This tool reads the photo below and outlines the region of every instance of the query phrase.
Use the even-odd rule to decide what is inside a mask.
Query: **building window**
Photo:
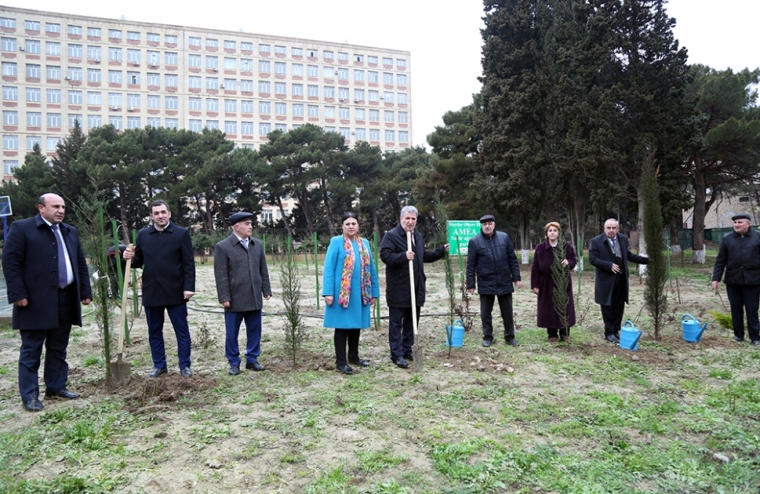
[[[345,107],[340,107],[339,110],[339,118],[342,119],[350,119],[350,112],[349,108]]]
[[[384,121],[387,122],[394,122],[394,112],[392,111],[387,110],[385,111],[384,112]]]
[[[52,42],[48,41],[47,43],[46,41],[46,55],[53,56],[60,56],[61,52],[61,44],[58,42]]]
[[[258,88],[260,94],[269,94],[271,91],[270,87],[271,85],[269,81],[259,81]]]
[[[314,65],[308,65],[307,68],[307,76],[310,77],[318,77],[319,75],[318,66]]]
[[[258,65],[258,69],[259,73],[269,73],[270,71],[270,62],[266,60],[261,60]]]
[[[159,128],[161,124],[160,123],[160,118],[156,117],[148,117],[147,120],[147,126],[155,128]]]
[[[385,141],[388,142],[394,142],[395,140],[395,131],[386,129],[385,132]]]
[[[385,103],[393,103],[394,99],[394,94],[395,93],[386,91],[383,96]]]
[[[191,67],[199,68],[202,66],[201,63],[201,56],[196,54],[189,54],[188,59],[188,66]]]
[[[232,99],[226,99],[224,104],[226,113],[237,113],[237,101]]]
[[[299,63],[295,63],[291,65],[291,73],[293,76],[297,76],[302,77],[303,75],[303,65]]]
[[[251,72],[253,69],[253,63],[252,59],[241,58],[240,61],[240,70],[244,72]]]
[[[102,96],[101,92],[88,92],[87,95],[87,101],[88,105],[99,106],[102,104]]]
[[[122,49],[118,47],[109,47],[108,52],[108,57],[110,61],[121,61],[122,59]]]
[[[148,32],[150,33],[146,33],[146,41],[150,43],[160,43],[160,34],[158,33],[152,33]]]
[[[188,40],[188,44],[191,46],[196,46],[200,47],[202,43],[201,42],[201,38],[199,37],[189,37]]]
[[[368,93],[368,100],[372,102],[378,102],[379,100],[379,95],[378,91],[374,90],[369,90]]]
[[[189,130],[192,131],[197,132],[201,132],[202,130],[202,121],[198,119],[190,119],[189,122]]]
[[[406,60],[404,59],[396,59],[396,63],[398,68],[405,68],[406,66]]]
[[[224,79],[224,89],[227,91],[237,91],[237,80],[235,79]]]
[[[355,102],[357,102],[364,101],[365,95],[365,93],[363,89],[355,89],[354,92],[354,98]]]
[[[407,93],[398,93],[398,104],[407,104]]]
[[[219,88],[219,82],[217,77],[207,77],[206,80],[206,88],[210,90],[218,90]]]
[[[287,93],[286,87],[286,83],[282,82],[276,82],[275,85],[275,94],[280,95],[286,95]]]
[[[218,58],[219,57],[215,56],[206,55],[206,68],[214,70],[218,70]]]
[[[384,57],[383,60],[383,65],[386,66],[392,66],[393,64],[393,59],[391,58]]]
[[[41,52],[41,42],[38,40],[26,40],[25,45],[25,49],[28,54],[35,54],[39,55]]]
[[[278,115],[287,115],[287,104],[283,102],[278,102],[276,103],[275,104],[275,114]]]
[[[58,23],[46,23],[46,32],[51,33],[61,33],[61,25]]]
[[[253,132],[254,126],[253,122],[243,121],[245,122],[241,122],[241,133],[244,135],[253,135]]]
[[[295,96],[303,96],[303,85],[301,84],[295,84],[295,83],[291,85],[292,89],[292,95]]]
[[[178,97],[176,96],[165,96],[164,101],[165,99],[165,109],[173,110],[177,110],[178,108]]]
[[[253,113],[254,111],[254,106],[253,101],[249,100],[244,100],[242,101],[241,102],[241,112],[244,113]]]
[[[344,127],[340,127],[338,132],[347,140],[350,140],[350,128]]]
[[[27,87],[26,90],[26,102],[41,102],[41,88]]]
[[[369,111],[369,121],[376,122],[380,121],[379,120],[379,110],[371,109]]]
[[[101,115],[93,115],[89,114],[87,120],[87,125],[89,129],[93,129],[102,126],[102,119]]]
[[[26,64],[26,77],[29,78],[39,79],[41,76],[41,66],[37,64]]]
[[[47,116],[47,126],[50,127],[61,127],[62,122],[61,119],[61,114],[59,113],[48,113]]]
[[[242,81],[241,79],[241,90],[242,92],[251,93],[253,92],[253,81],[251,80],[247,80],[243,79]]]
[[[77,121],[81,126],[83,124],[82,115],[80,114],[69,114],[68,117],[68,128],[72,128],[76,125]]]
[[[327,66],[323,67],[323,74],[324,78],[332,79],[335,75],[335,72],[333,67],[332,67]]]
[[[16,22],[15,18],[0,17],[0,27],[11,28],[15,29],[16,27]]]
[[[233,121],[225,121],[225,131],[227,134],[231,134],[236,135],[237,133],[237,122]]]
[[[201,111],[202,109],[202,102],[201,98],[197,97],[190,97],[188,101],[188,106],[190,111]],[[157,108],[161,106],[160,105],[155,107]],[[150,105],[150,98],[149,100],[149,107]],[[158,98],[157,95],[156,98]]]
[[[141,51],[137,49],[128,49],[127,52],[127,61],[130,63],[135,64],[139,64],[141,60]]]
[[[311,117],[319,117],[319,106],[317,105],[308,105],[308,116]]]
[[[88,46],[88,58],[90,59],[99,61],[102,57],[102,52],[101,47],[97,46]]]
[[[236,41],[230,40],[225,40],[224,43],[224,49],[227,50],[236,50]]]
[[[356,108],[355,111],[355,119],[358,121],[364,121],[365,119],[365,109],[360,108]]]
[[[399,142],[404,143],[408,143],[409,141],[408,135],[408,131],[399,131]]]
[[[275,62],[275,74],[281,75],[285,75],[286,73],[286,64],[283,62]]]
[[[407,78],[406,74],[397,74],[397,85],[400,86],[406,86],[407,84]]]
[[[109,38],[116,39],[121,39],[122,37],[122,31],[120,30],[113,29],[109,29],[108,36]]]
[[[370,56],[367,57],[367,60],[369,64],[377,64],[378,62],[378,58],[379,57],[370,55]]]
[[[39,112],[27,112],[27,127],[41,127],[42,123],[42,114]]]
[[[127,120],[128,129],[137,129],[141,128],[141,118],[138,116],[129,116]]]
[[[87,36],[89,37],[93,37],[100,38],[102,33],[101,28],[95,27],[88,27],[87,32]]]
[[[17,77],[17,64],[14,62],[2,62],[1,67],[2,65],[2,75],[6,76]]]
[[[88,82],[96,83],[100,83],[102,80],[101,70],[99,69],[89,69],[87,70],[88,78]]]
[[[82,45],[78,44],[69,44],[68,47],[68,56],[71,58],[82,58],[83,52],[83,50]]]
[[[408,113],[406,112],[400,112],[402,111],[398,112],[398,122],[401,123],[408,123]]]
[[[4,165],[4,171],[5,175],[10,175],[14,174],[15,170],[18,168],[19,164],[18,160],[5,160],[3,161]]]
[[[57,147],[60,142],[61,138],[59,137],[48,137],[46,140],[47,144],[47,148],[49,151],[53,151],[57,149]]]
[[[275,54],[284,55],[286,54],[286,46],[276,45],[275,44],[274,51]]]
[[[327,61],[332,61],[334,57],[334,52],[329,50],[323,50],[323,59]]]
[[[127,39],[133,41],[140,41],[141,36],[139,32],[131,31],[127,31]]]
[[[178,65],[178,54],[175,52],[165,52],[165,64],[168,65],[175,66],[173,65]]]
[[[40,27],[41,25],[39,21],[27,20],[25,22],[25,30],[36,31],[40,31]]]
[[[128,84],[133,85],[140,85],[140,74],[141,73],[137,72],[128,71],[127,74],[127,78]]]
[[[360,54],[355,54],[354,57],[354,61],[357,62],[363,63],[364,61],[364,56]]]
[[[386,84],[392,85],[394,81],[393,73],[389,73],[385,72],[383,74],[383,83]]]
[[[268,44],[262,44],[260,43],[258,48],[259,52],[264,53],[270,53],[270,45]]]
[[[379,81],[379,77],[378,72],[374,71],[368,71],[368,82],[371,83],[378,83]]]
[[[176,45],[178,41],[178,37],[176,35],[166,34],[164,36],[165,44],[170,45]],[[169,125],[170,120],[171,120],[175,121],[175,126],[172,128],[176,128],[176,120],[177,119],[166,119],[167,128],[170,128]]]
[[[335,118],[335,107],[331,106],[325,106],[324,109],[324,116],[327,118]]]
[[[165,121],[165,127],[168,129],[172,129],[177,130],[179,126],[179,120],[176,118],[166,118]]]
[[[46,91],[47,103],[59,104],[62,102],[61,93],[61,89],[47,89]]]
[[[206,103],[206,110],[209,112],[218,112],[219,110],[219,100],[216,98],[207,98]]]
[[[41,148],[42,144],[41,137],[39,136],[27,136],[27,147],[26,145],[27,150],[32,150],[35,146],[35,145]]]
[[[370,129],[369,131],[370,141],[379,141],[380,139],[380,130],[378,129]]]
[[[82,91],[74,90],[70,90],[68,94],[68,100],[69,104],[79,105],[83,104],[83,95]]]
[[[347,68],[338,68],[337,71],[337,76],[339,80],[348,80],[348,75],[349,73]]]
[[[275,130],[280,131],[283,133],[286,133],[287,131],[287,124],[281,123],[275,123]]]
[[[12,38],[2,37],[0,40],[0,44],[2,51],[16,52],[17,48],[17,43],[16,38]]]
[[[324,97],[327,98],[335,98],[335,88],[332,86],[324,86]]]
[[[259,101],[259,114],[261,114],[266,115],[271,113],[271,106],[270,102],[263,101]]]
[[[366,141],[366,129],[364,128],[356,128],[355,131],[355,140],[362,141]]]
[[[147,62],[151,65],[158,65],[160,58],[160,53],[159,51],[151,50],[147,50]],[[200,55],[198,55],[199,60],[200,59]]]
[[[261,136],[265,136],[271,132],[271,124],[269,123],[261,122],[259,125],[259,135]]]
[[[3,135],[3,149],[12,150],[16,150],[19,148],[18,141],[18,135]]]
[[[209,48],[217,48],[219,47],[219,43],[217,39],[207,38],[206,41],[206,47]]]
[[[292,47],[291,50],[291,55],[294,56],[303,56],[303,49],[298,47]]]
[[[202,80],[200,76],[189,76],[188,83],[189,88],[192,89],[200,89],[202,86]],[[158,76],[158,74],[155,75]]]
[[[152,73],[148,72],[146,77],[146,81],[148,86],[152,87],[156,87],[160,86],[160,73]],[[196,87],[192,85],[194,79],[191,75],[190,80],[190,87]],[[198,87],[200,87],[200,77],[197,77]]]
[[[109,70],[109,83],[112,84],[122,84],[122,79],[123,75],[122,71],[113,70]]]
[[[121,116],[111,115],[109,117],[109,124],[113,126],[114,128],[118,130],[122,130],[123,128],[123,120]]]
[[[114,109],[118,109],[122,107],[122,94],[120,93],[109,93],[108,99],[109,103],[109,107],[113,108]]]
[[[349,98],[349,88],[338,87],[338,96],[339,100],[343,101],[347,101]]]
[[[304,105],[301,103],[295,103],[293,104],[292,105],[292,112],[293,116],[297,116],[302,117],[304,114]]]
[[[18,125],[18,111],[9,111],[3,110],[3,125]]]
[[[167,88],[170,87],[178,87],[178,75],[174,74],[166,74],[165,77],[165,85]]]
[[[8,101],[18,101],[18,88],[15,86],[3,86],[2,89],[3,100]]]
[[[241,51],[253,52],[253,43],[249,42],[241,42]]]
[[[224,60],[224,69],[227,70],[236,70],[237,68],[237,58],[225,57]]]

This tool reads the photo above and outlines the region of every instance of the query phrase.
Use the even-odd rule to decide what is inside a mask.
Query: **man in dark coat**
[[[409,268],[409,260],[413,261],[416,310],[417,319],[419,322],[420,310],[425,301],[425,284],[424,263],[434,262],[444,257],[448,244],[433,251],[425,251],[423,237],[415,228],[417,223],[418,211],[414,206],[406,206],[401,210],[400,224],[386,233],[383,237],[380,247],[380,258],[386,266],[386,302],[389,308],[389,342],[391,359],[399,368],[408,368],[408,360],[412,360],[412,347],[414,343],[411,297],[411,286]],[[412,251],[407,248],[407,232],[412,232]]]
[[[604,223],[604,233],[592,239],[589,248],[589,261],[595,268],[595,302],[601,305],[602,316],[604,323],[605,339],[612,343],[619,343],[619,332],[623,318],[625,305],[628,301],[629,285],[628,280],[629,276],[628,261],[640,264],[648,264],[649,258],[635,254],[629,250],[628,238],[619,232],[619,222],[612,217]]]
[[[522,286],[519,266],[512,242],[506,233],[495,230],[495,219],[493,215],[486,215],[480,218],[481,233],[469,240],[466,276],[466,286],[469,293],[474,293],[477,279],[477,286],[480,297],[480,311],[483,335],[483,346],[487,347],[492,344],[493,338],[492,312],[495,299],[498,298],[499,306],[504,325],[504,337],[507,344],[514,346],[520,346],[515,337],[512,297],[515,285],[518,289]]]
[[[246,369],[257,371],[266,370],[258,361],[262,328],[262,316],[263,298],[268,300],[272,294],[266,260],[262,242],[251,236],[253,232],[252,221],[255,215],[245,212],[240,212],[232,215],[229,219],[233,232],[229,237],[216,244],[214,252],[214,270],[218,299],[225,311],[226,340],[225,351],[230,367],[228,371],[230,375],[239,375],[241,361],[239,351],[238,338],[241,322],[245,320],[247,337],[246,352]]]
[[[180,374],[185,377],[191,377],[191,341],[187,317],[187,302],[195,293],[195,265],[190,235],[187,230],[170,222],[171,214],[166,201],[158,200],[152,203],[150,216],[153,221],[153,225],[143,229],[138,233],[136,250],[127,249],[122,256],[126,259],[133,258],[133,268],[144,267],[142,279],[142,299],[148,325],[149,341],[154,367],[148,377],[157,377],[168,372],[163,334],[164,310],[168,313],[177,339]]]
[[[39,198],[38,216],[13,222],[3,248],[2,265],[7,286],[8,302],[13,304],[12,327],[19,330],[22,341],[19,358],[19,390],[25,410],[42,411],[43,405],[39,398],[39,385],[38,374],[43,344],[46,349],[44,373],[45,397],[78,398],[78,394],[67,390],[68,366],[66,359],[68,342],[72,324],[82,326],[81,303],[87,305],[92,301],[92,293],[85,257],[75,228],[62,222],[65,215],[65,202],[59,195],[45,194]]]
[[[746,309],[748,333],[752,344],[760,346],[760,322],[758,318],[758,311],[760,300],[760,234],[750,228],[750,216],[746,214],[739,214],[732,217],[734,231],[723,236],[714,268],[712,283],[713,290],[717,291],[725,270],[725,278],[726,290],[730,304],[735,341],[740,343],[744,341],[744,330],[743,313]]]

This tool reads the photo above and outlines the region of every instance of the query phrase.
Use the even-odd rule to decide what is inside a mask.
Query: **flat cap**
[[[731,217],[732,221],[734,221],[740,219],[745,219],[749,221],[751,221],[751,218],[749,214],[743,213],[739,213],[741,214],[737,214]]]
[[[482,216],[479,221],[482,223],[491,221],[494,222],[495,222],[495,217],[492,215],[488,214],[483,216]]]
[[[239,212],[231,215],[229,221],[230,226],[242,221],[254,218],[254,214],[247,212]]]

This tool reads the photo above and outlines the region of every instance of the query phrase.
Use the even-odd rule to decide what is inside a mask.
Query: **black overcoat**
[[[407,241],[406,232],[400,224],[383,235],[380,247],[380,258],[386,266],[386,302],[388,307],[401,308],[411,308],[411,297],[408,261],[406,257],[407,247]],[[422,307],[425,301],[425,277],[423,264],[437,261],[445,256],[445,248],[442,246],[432,251],[425,251],[422,235],[415,229],[413,233],[415,257],[413,261],[415,284],[416,305]]]
[[[466,274],[466,289],[474,289],[477,278],[477,290],[479,295],[504,295],[514,292],[514,282],[521,281],[519,266],[511,239],[506,233],[496,230],[490,238],[482,232],[470,239],[468,243],[468,250]]]
[[[8,303],[13,304],[12,325],[13,329],[34,330],[47,330],[59,327],[58,312],[58,268],[56,236],[41,216],[37,216],[13,222],[4,245],[2,257],[2,266],[7,286]],[[77,300],[92,299],[92,294],[87,265],[76,228],[65,223],[60,223],[59,229],[66,245],[74,276],[74,284],[77,290]],[[81,305],[77,304],[74,324],[81,326]],[[26,307],[18,307],[15,302],[26,298],[29,302]]]
[[[536,247],[531,268],[531,289],[539,288],[537,299],[537,326],[543,328],[549,328],[566,329],[556,312],[553,299],[554,283],[552,276],[552,267],[555,262],[554,251],[548,241],[544,241]],[[569,275],[566,290],[568,298],[567,310],[568,328],[573,326],[576,322],[572,287],[572,277]],[[572,271],[578,262],[575,250],[570,242],[565,242],[565,257],[568,261],[568,265],[565,269]]]
[[[630,251],[628,238],[622,234],[617,235],[619,246],[623,259],[621,270],[617,275],[611,271],[614,263],[614,255],[607,237],[604,233],[591,239],[589,250],[589,261],[595,268],[595,302],[601,305],[612,305],[612,291],[617,276],[623,276],[623,286],[626,304],[628,302],[629,286],[628,280],[629,274],[628,261],[640,264],[648,264],[648,258],[634,253]]]
[[[142,284],[142,302],[144,307],[162,307],[178,305],[186,302],[184,295],[184,291],[195,292],[195,265],[191,239],[189,233],[186,229],[169,222],[166,228],[161,232],[152,225],[139,231],[132,266],[136,268],[143,267]]]
[[[760,234],[751,228],[744,236],[732,231],[724,235],[721,243],[714,267],[712,281],[721,281],[725,270],[725,284],[730,285],[760,285]]]

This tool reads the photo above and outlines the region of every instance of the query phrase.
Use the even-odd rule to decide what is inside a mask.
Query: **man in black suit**
[[[68,378],[67,347],[72,324],[82,325],[80,300],[86,306],[92,301],[92,294],[85,257],[75,228],[63,222],[65,214],[65,202],[59,195],[45,194],[39,198],[38,216],[13,222],[3,249],[2,265],[7,285],[8,302],[13,304],[12,327],[19,330],[22,341],[19,358],[19,389],[25,409],[32,412],[43,410],[43,405],[39,398],[39,383],[38,374],[43,344],[46,350],[44,373],[45,397],[75,399],[80,396],[66,388]]]
[[[595,266],[595,302],[601,305],[602,316],[604,323],[605,339],[612,343],[619,343],[619,332],[623,318],[625,305],[628,301],[629,286],[628,281],[629,274],[628,265],[629,261],[640,264],[648,264],[649,258],[637,255],[629,251],[629,245],[628,238],[619,232],[619,222],[612,217],[604,223],[604,233],[592,239],[589,248],[589,262]]]
[[[171,214],[166,201],[158,200],[152,203],[150,216],[153,221],[153,225],[143,229],[138,233],[136,250],[125,250],[123,257],[127,259],[133,258],[133,264],[135,268],[143,267],[142,286],[142,298],[148,326],[149,340],[154,367],[148,377],[157,377],[168,372],[163,334],[164,312],[168,313],[177,339],[180,374],[185,377],[192,377],[191,364],[191,341],[187,317],[187,302],[195,293],[195,263],[189,231],[170,222]]]

